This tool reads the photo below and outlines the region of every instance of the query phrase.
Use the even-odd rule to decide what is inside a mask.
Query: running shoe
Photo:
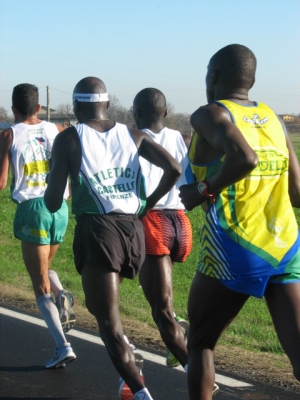
[[[56,305],[58,309],[60,319],[64,333],[66,333],[71,329],[74,327],[76,320],[76,316],[73,309],[74,304],[74,300],[73,295],[69,292],[65,290],[61,290],[63,291],[60,291],[56,299]]]
[[[180,364],[176,357],[173,355],[169,349],[167,349],[166,364],[169,368],[174,368],[179,366]],[[184,333],[184,338],[186,343],[187,341],[187,334],[189,326],[188,322],[182,318],[178,316],[175,315],[175,319],[182,329]]]
[[[215,397],[219,391],[219,387],[215,382],[214,384],[214,389],[213,387],[212,397]]]
[[[46,368],[50,369],[51,368],[59,368],[64,367],[64,364],[72,361],[76,359],[76,356],[70,344],[71,343],[67,343],[60,349],[55,349],[54,353],[54,357],[50,359],[46,362]]]
[[[134,400],[134,395],[127,384],[124,380],[124,379],[120,377],[119,381],[120,383],[119,392],[118,392],[120,400]],[[143,383],[144,381],[144,377],[141,371],[140,370],[140,375],[142,379]]]

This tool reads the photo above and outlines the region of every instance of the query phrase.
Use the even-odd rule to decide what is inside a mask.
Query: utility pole
[[[51,87],[47,86],[47,121],[50,121],[50,88]]]

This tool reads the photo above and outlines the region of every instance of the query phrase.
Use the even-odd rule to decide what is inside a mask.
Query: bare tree
[[[135,126],[134,125],[134,120],[132,114],[132,108],[128,110],[129,109],[127,109],[121,105],[119,99],[114,95],[109,95],[109,100],[108,117],[112,120],[128,125],[131,127]]]
[[[64,125],[71,126],[71,124],[70,120],[75,118],[75,116],[73,112],[73,106],[69,103],[63,103],[59,105],[58,104],[56,112],[61,116],[63,126]]]
[[[8,120],[8,115],[7,111],[4,107],[0,106],[0,121],[7,122]]]

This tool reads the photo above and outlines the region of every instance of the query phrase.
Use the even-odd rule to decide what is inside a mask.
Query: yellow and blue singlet
[[[246,177],[224,189],[216,196],[215,202],[210,202],[206,215],[205,222],[200,235],[201,249],[198,270],[209,276],[217,278],[226,286],[235,291],[258,297],[262,297],[268,282],[280,275],[294,276],[295,272],[300,280],[300,242],[298,226],[290,200],[288,190],[288,179],[289,157],[285,133],[281,123],[275,113],[266,104],[256,103],[252,106],[245,106],[226,100],[215,102],[224,107],[230,112],[232,120],[242,133],[248,143],[258,156],[259,160],[257,167]],[[208,178],[220,169],[226,155],[210,163],[202,164],[195,164],[195,152],[198,135],[194,134],[189,151],[189,157],[192,169],[198,181]],[[288,283],[287,279],[282,283]]]

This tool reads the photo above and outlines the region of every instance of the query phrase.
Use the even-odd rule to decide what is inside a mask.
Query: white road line
[[[41,319],[33,317],[17,312],[4,308],[0,307],[0,313],[7,316],[15,318],[46,328],[45,322]],[[218,374],[216,374],[216,382],[230,387],[238,388],[253,387],[253,385]],[[68,336],[72,336],[87,341],[104,346],[103,341],[97,336],[81,332],[73,328],[71,331],[67,333]],[[165,358],[139,349],[143,356],[145,360],[147,360],[161,365],[165,365]],[[175,369],[185,372],[181,366]]]

